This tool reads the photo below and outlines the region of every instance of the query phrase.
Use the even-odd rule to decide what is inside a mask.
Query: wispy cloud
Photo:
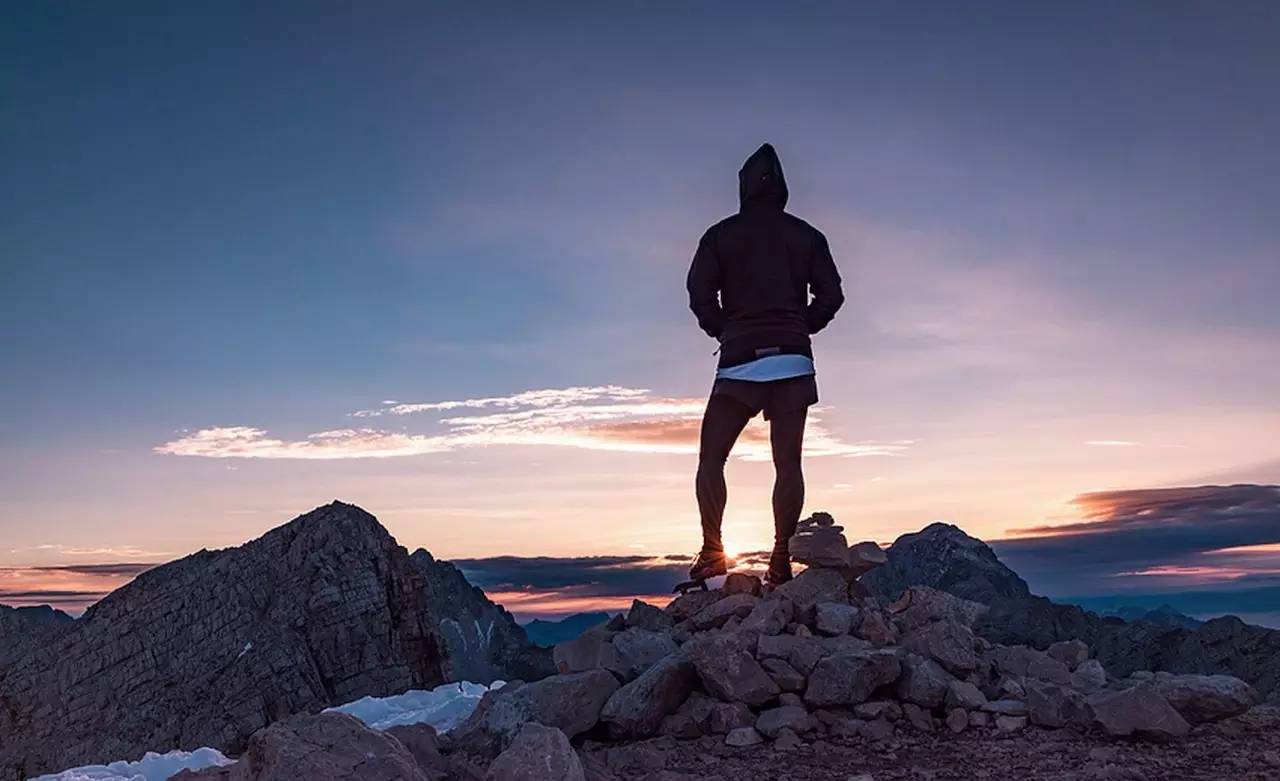
[[[1089,440],[1084,443],[1089,446],[1112,447],[1132,447],[1139,446],[1141,443],[1135,441],[1123,440]]]
[[[608,451],[691,454],[697,452],[698,433],[705,399],[652,396],[651,391],[610,385],[533,390],[507,396],[414,403],[387,403],[382,409],[352,412],[353,417],[372,418],[458,410],[480,410],[478,414],[445,416],[424,423],[436,431],[414,433],[373,428],[346,428],[322,431],[291,440],[269,435],[265,430],[250,426],[211,427],[190,432],[154,448],[161,454],[218,458],[304,459],[382,458],[431,454],[473,447],[506,446],[555,446]],[[905,453],[912,440],[844,442],[822,425],[822,408],[815,408],[808,419],[804,453],[809,456],[890,456]],[[744,460],[769,460],[768,432],[757,420],[744,433],[733,454]]]

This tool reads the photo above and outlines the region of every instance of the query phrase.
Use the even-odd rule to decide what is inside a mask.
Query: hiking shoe
[[[728,568],[728,560],[723,551],[709,551],[704,549],[698,555],[691,566],[689,572],[690,580],[700,580],[704,581],[711,578],[727,574]]]
[[[791,566],[789,553],[775,551],[770,558],[768,569],[765,576],[765,586],[771,588],[775,588],[791,580],[793,576]]]

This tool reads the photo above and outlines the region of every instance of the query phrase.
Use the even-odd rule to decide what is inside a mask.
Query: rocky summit
[[[464,675],[482,679],[541,676],[551,671],[550,654],[531,646],[511,617],[470,587],[452,567],[436,562],[422,550],[412,559],[371,515],[355,506],[334,501],[241,546],[219,551],[203,551],[148,571],[94,605],[79,620],[42,619],[41,641],[9,654],[0,669],[0,779],[19,778],[86,763],[141,755],[144,751],[209,746],[238,755],[254,732],[292,714],[314,712],[368,695],[383,696],[435,685]]]
[[[367,513],[337,503],[315,511],[236,550],[199,554],[147,573],[0,671],[0,727],[7,777],[19,778],[41,769],[207,743],[236,756],[234,764],[175,776],[186,781],[282,781],[289,779],[485,781],[681,781],[742,778],[883,781],[890,779],[1274,779],[1280,772],[1280,710],[1264,704],[1251,681],[1215,670],[1119,669],[1109,664],[1115,641],[1081,611],[1045,623],[1046,600],[1035,599],[986,547],[953,527],[931,526],[895,553],[866,542],[849,546],[830,517],[810,519],[792,545],[810,564],[791,581],[770,591],[748,574],[733,573],[720,588],[691,592],[660,606],[635,601],[629,610],[540,656],[522,645],[507,616],[451,569],[421,551],[410,558]],[[520,669],[524,677],[488,691],[465,722],[443,735],[423,724],[376,730],[347,715],[316,710],[364,694],[391,694],[457,674],[497,674]],[[1019,604],[1032,634],[1056,627],[1048,643],[993,640],[1014,625]]]

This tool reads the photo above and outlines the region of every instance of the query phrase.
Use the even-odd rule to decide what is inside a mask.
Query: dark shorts
[[[814,375],[763,382],[727,379],[716,379],[711,390],[711,396],[723,395],[731,398],[750,408],[753,416],[762,411],[764,419],[768,420],[779,414],[804,409],[818,402],[816,379]]]

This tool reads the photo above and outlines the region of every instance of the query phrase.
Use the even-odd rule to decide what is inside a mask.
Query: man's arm
[[[830,252],[827,240],[821,232],[817,232],[809,287],[813,297],[807,307],[806,318],[809,332],[814,335],[828,325],[844,302],[844,297],[841,286],[841,279]]]
[[[693,258],[687,278],[687,289],[689,296],[689,305],[696,317],[699,325],[709,336],[719,339],[724,329],[725,317],[719,298],[719,293],[721,284],[719,260],[715,248],[714,227],[703,235]]]

